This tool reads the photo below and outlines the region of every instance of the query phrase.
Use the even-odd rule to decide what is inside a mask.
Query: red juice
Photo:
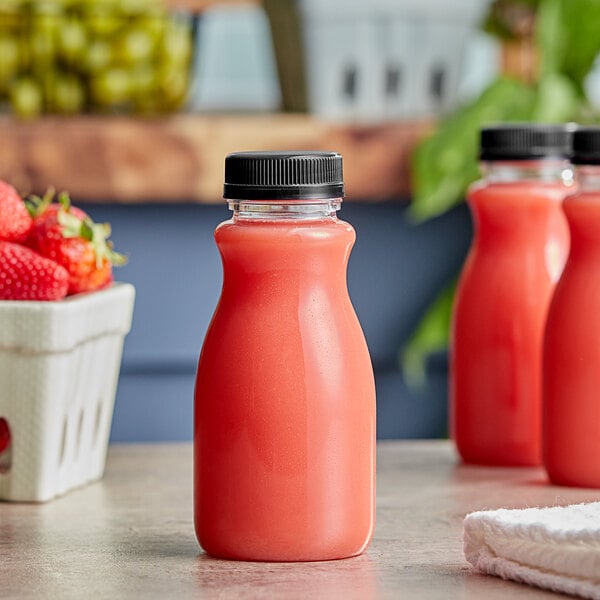
[[[222,293],[203,345],[198,368],[195,401],[195,522],[199,542],[210,555],[234,559],[292,561],[323,560],[357,555],[365,549],[373,533],[375,502],[375,398],[373,374],[365,339],[347,292],[346,266],[355,235],[352,227],[333,216],[301,218],[284,213],[274,216],[279,207],[269,206],[270,218],[260,214],[221,223],[214,235],[222,258],[224,273]]]
[[[458,283],[451,332],[450,415],[452,436],[462,460],[468,463],[490,465],[521,466],[541,464],[542,350],[545,321],[550,300],[568,253],[569,231],[561,209],[561,202],[569,191],[571,170],[566,158],[570,149],[570,132],[562,126],[508,126],[487,128],[482,131],[482,159],[485,163],[485,178],[469,189],[468,200],[473,217],[475,232],[473,242]]]
[[[465,462],[498,465],[541,465],[541,379],[542,341],[548,305],[568,249],[568,231],[560,210],[560,203],[566,191],[561,183],[516,182],[475,187],[468,198],[473,212],[477,234],[458,286],[453,322],[452,373],[452,431],[459,453]]]
[[[600,128],[583,128],[574,132],[573,147],[573,161],[577,166],[576,175],[582,190],[564,200],[563,208],[571,231],[571,247],[567,263],[554,295],[547,320],[544,354],[544,397],[543,432],[544,464],[550,479],[554,484],[600,488],[600,318],[600,165]]]

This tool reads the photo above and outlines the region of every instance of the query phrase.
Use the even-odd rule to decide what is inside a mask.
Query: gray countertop
[[[186,598],[333,599],[409,598],[426,599],[470,598],[491,600],[509,597],[551,598],[557,595],[474,573],[462,555],[462,519],[467,512],[484,508],[549,505],[598,500],[600,492],[548,486],[542,469],[493,469],[459,466],[449,442],[405,441],[378,444],[377,527],[372,545],[364,556],[346,560],[317,563],[245,563],[211,559],[202,553],[195,538],[192,520],[192,450],[190,444],[111,446],[105,479],[44,505],[0,503],[0,598],[70,599],[75,598]]]

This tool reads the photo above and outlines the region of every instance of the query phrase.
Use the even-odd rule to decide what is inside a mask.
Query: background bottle
[[[566,199],[563,206],[571,231],[571,248],[566,266],[558,285],[549,311],[546,332],[544,360],[544,408],[543,417],[544,462],[551,481],[557,484],[593,487],[600,487],[600,159],[600,128],[583,128],[574,132],[572,161],[576,166],[577,192]]]
[[[353,227],[335,217],[343,195],[342,158],[337,153],[239,153],[226,157],[225,192],[234,216],[216,229],[215,238],[223,261],[224,277],[221,297],[205,339],[198,366],[195,399],[195,525],[200,544],[210,554],[231,559],[293,561],[337,559],[362,553],[373,533],[375,504],[375,395],[373,373],[366,343],[346,288],[346,266],[355,237]]]
[[[474,239],[459,280],[453,318],[451,337],[450,409],[452,437],[464,462],[493,465],[535,465],[541,463],[541,382],[542,340],[548,305],[556,282],[563,268],[568,250],[568,230],[561,208],[561,201],[568,192],[572,174],[567,158],[570,151],[571,131],[567,126],[533,125],[492,126],[481,131],[481,156],[484,178],[472,186],[468,194],[475,230]]]

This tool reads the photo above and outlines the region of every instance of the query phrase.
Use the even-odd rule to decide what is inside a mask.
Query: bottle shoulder
[[[228,220],[218,225],[215,231],[215,237],[217,242],[229,239],[246,239],[295,240],[302,239],[307,241],[311,239],[320,240],[354,237],[355,233],[354,229],[348,222],[335,218],[325,218],[323,219],[258,219]]]
[[[467,198],[471,204],[492,204],[496,202],[502,202],[507,204],[518,203],[522,205],[531,202],[547,201],[548,200],[560,202],[567,196],[575,191],[574,187],[561,181],[543,181],[529,180],[507,181],[491,181],[482,179],[473,183],[468,189]]]
[[[574,206],[582,205],[592,209],[596,208],[600,212],[600,190],[580,190],[567,196],[564,202],[565,205]]]

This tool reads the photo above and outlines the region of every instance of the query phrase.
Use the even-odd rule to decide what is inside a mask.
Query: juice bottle
[[[600,192],[600,128],[583,128],[574,132],[572,161],[576,166],[577,192],[565,200],[563,207],[571,232],[571,247],[567,263],[554,295],[547,319],[544,358],[544,396],[543,429],[544,464],[552,482],[557,484],[600,488]]]
[[[201,350],[195,388],[195,527],[200,544],[207,553],[222,558],[267,561],[310,561],[342,558],[360,554],[369,543],[374,528],[375,492],[375,394],[373,373],[366,342],[346,289],[346,266],[356,235],[351,226],[335,217],[343,196],[342,157],[336,153],[298,152],[229,154],[225,166],[225,193],[234,217],[218,226],[214,235],[225,270],[221,296]]]
[[[481,131],[481,156],[484,178],[469,189],[468,199],[474,222],[474,239],[459,280],[451,329],[450,410],[451,430],[458,452],[465,463],[490,465],[541,465],[541,420],[542,340],[548,305],[568,252],[568,228],[561,210],[561,202],[570,189],[572,171],[567,160],[572,132],[567,126],[533,125],[490,126]]]

